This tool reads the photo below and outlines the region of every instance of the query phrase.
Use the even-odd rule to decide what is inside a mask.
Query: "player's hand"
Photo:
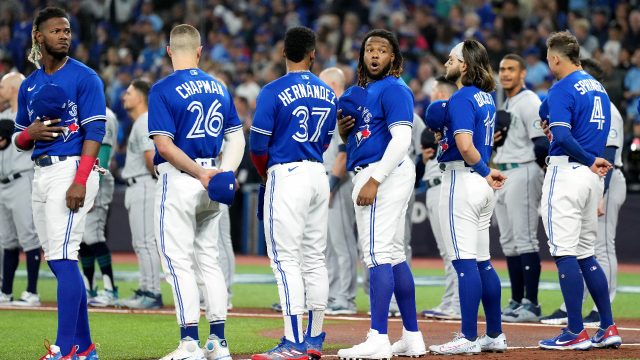
[[[208,189],[208,185],[212,177],[213,177],[222,171],[219,169],[204,169],[204,167],[198,177],[199,180],[205,189]]]
[[[597,213],[598,217],[605,215],[605,204],[604,197],[602,197],[599,201],[597,209]]]
[[[57,139],[64,130],[64,127],[58,126],[51,126],[61,122],[61,119],[55,119],[51,120],[47,119],[42,121],[38,118],[31,123],[27,129],[27,131],[31,139],[35,141],[52,141]]]
[[[343,117],[342,114],[342,109],[339,109],[337,113],[338,117],[338,125],[339,133],[341,137],[346,138],[353,127],[354,127],[355,123],[355,119],[351,116],[347,116]]]
[[[553,135],[550,129],[549,124],[547,120],[541,120],[541,122],[540,123],[544,134],[548,139],[551,142],[553,139]]]
[[[8,145],[9,140],[4,138],[5,137],[0,137],[0,150],[4,150]]]
[[[500,189],[503,187],[505,180],[506,182],[507,177],[497,169],[490,168],[490,174],[485,177],[486,180],[492,189],[496,190]]]
[[[502,131],[499,130],[494,133],[493,136],[494,143],[498,142],[503,139],[503,135]]]
[[[438,144],[441,140],[443,136],[441,132],[434,132],[434,136],[437,143],[438,141]]]
[[[73,182],[69,188],[66,193],[66,204],[69,209],[75,212],[77,212],[80,208],[84,206],[84,202],[86,193],[86,186]]]
[[[614,167],[605,159],[597,157],[594,163],[590,166],[591,171],[600,176],[601,177],[603,177]]]
[[[435,154],[435,150],[432,148],[428,148],[426,149],[422,149],[422,159],[423,163],[425,163],[432,159]]]
[[[366,206],[373,205],[375,199],[377,195],[378,188],[380,183],[373,178],[369,178],[369,179],[364,185],[361,189],[356,200],[356,204],[359,206]]]

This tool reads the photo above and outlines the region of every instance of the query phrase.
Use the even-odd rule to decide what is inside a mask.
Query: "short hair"
[[[284,50],[286,58],[291,61],[297,63],[303,61],[305,57],[315,49],[316,41],[316,35],[311,29],[300,26],[291,28],[285,33],[284,44]]]
[[[563,56],[567,58],[575,65],[580,66],[580,46],[575,36],[568,31],[563,31],[561,32],[555,32],[550,35],[546,42],[548,50],[556,52]]]
[[[436,83],[434,86],[441,86],[451,95],[457,91],[457,87],[456,84],[455,84],[450,81],[445,78],[447,77],[440,75],[442,76],[439,76],[435,79]]]
[[[582,68],[586,72],[598,81],[601,82],[604,80],[604,71],[600,65],[599,62],[593,59],[586,58],[580,60]]]
[[[145,99],[145,103],[148,99],[148,95],[150,90],[151,84],[147,81],[143,79],[135,79],[131,82],[131,86],[141,93]]]
[[[461,79],[462,84],[466,86],[473,85],[486,92],[491,92],[495,90],[496,85],[495,81],[489,60],[488,54],[484,46],[479,42],[475,40],[465,40],[462,49],[463,59],[467,66],[467,70]]]
[[[40,48],[40,44],[37,43],[35,36],[36,31],[40,31],[40,25],[50,19],[55,18],[64,18],[70,21],[69,16],[63,9],[56,7],[46,7],[38,12],[33,22],[32,29],[32,46],[28,55],[28,60],[34,64],[37,68],[41,68],[39,62],[42,57],[42,54]]]
[[[176,26],[172,29],[170,33],[170,37],[169,46],[172,51],[195,51],[201,44],[201,39],[199,31],[194,27],[188,24],[181,24]]]
[[[364,54],[366,41],[372,37],[380,37],[386,39],[392,47],[394,59],[389,75],[393,75],[394,77],[399,78],[403,71],[403,58],[400,49],[399,43],[396,36],[390,31],[383,29],[374,29],[367,33],[362,41],[359,54],[358,67],[358,86],[365,86],[367,82],[366,70],[366,66],[364,63]]]
[[[520,68],[520,70],[526,70],[526,63],[524,59],[519,55],[517,54],[512,53],[505,55],[502,60],[512,60],[517,62]]]

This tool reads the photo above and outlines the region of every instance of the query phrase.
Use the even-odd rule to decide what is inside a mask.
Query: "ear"
[[[467,64],[466,62],[462,62],[460,66],[460,71],[462,72],[466,72],[467,70]]]
[[[170,57],[171,59],[172,55],[171,49],[169,45],[166,46],[166,51],[169,57]]]
[[[197,55],[197,58],[200,59],[201,57],[202,52],[203,48],[203,46],[199,46],[196,51]]]
[[[37,30],[34,32],[34,36],[37,43],[40,44],[44,42],[44,38],[43,33]]]
[[[310,60],[315,60],[316,51],[315,49],[309,53]]]

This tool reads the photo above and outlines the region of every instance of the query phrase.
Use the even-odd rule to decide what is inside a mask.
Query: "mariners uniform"
[[[498,147],[493,161],[498,169],[504,172],[508,179],[503,188],[496,192],[495,214],[500,232],[500,242],[503,252],[508,259],[516,259],[515,265],[522,268],[523,279],[511,279],[512,285],[519,284],[527,289],[527,294],[512,294],[512,310],[517,309],[522,302],[523,308],[513,313],[506,313],[502,320],[509,321],[537,321],[540,315],[540,309],[537,303],[537,290],[532,292],[532,288],[536,289],[539,276],[539,243],[537,237],[537,231],[539,215],[538,211],[542,189],[543,171],[535,161],[533,138],[544,137],[538,112],[541,101],[533,91],[523,88],[517,94],[505,100],[501,108],[510,114],[511,123],[503,145]],[[528,277],[527,272],[534,271],[538,269],[538,276]],[[528,284],[533,281],[537,284]]]
[[[197,326],[200,314],[199,306],[197,278],[205,284],[206,319],[211,323],[222,322],[226,319],[227,295],[224,279],[218,261],[218,223],[220,219],[219,203],[210,200],[207,191],[197,179],[177,169],[156,152],[154,162],[160,175],[156,187],[154,207],[154,231],[163,269],[172,288],[178,323],[184,329]],[[199,69],[178,70],[155,84],[149,94],[149,122],[148,127],[150,136],[162,135],[171,138],[176,146],[197,163],[206,169],[216,169],[215,161],[222,146],[223,136],[242,129],[230,94],[217,80]]]
[[[128,138],[126,160],[121,175],[127,186],[125,194],[125,207],[128,212],[131,231],[133,248],[138,258],[140,275],[139,282],[139,288],[135,298],[129,300],[124,304],[130,307],[160,307],[160,258],[154,235],[154,220],[153,220],[156,183],[156,178],[148,170],[145,160],[145,152],[150,151],[155,152],[153,141],[149,138],[148,121],[148,113],[144,112],[134,121]]]
[[[17,151],[15,146],[9,137],[7,148],[0,150],[0,252],[0,257],[14,256],[15,265],[18,265],[19,247],[26,253],[37,250],[37,256],[39,257],[40,241],[35,230],[31,202],[24,199],[31,196],[34,171],[33,163],[31,159],[31,151],[21,152]],[[13,281],[11,284],[7,283],[0,295],[0,304],[10,303],[12,299]],[[20,296],[34,298],[34,304],[39,305],[35,284],[30,284],[31,289]],[[9,108],[0,114],[0,119],[15,122],[16,114]],[[14,274],[4,274],[4,283],[13,278]],[[19,300],[16,304],[22,305],[27,303]],[[31,270],[36,272],[35,278],[37,282],[37,269]]]
[[[308,71],[290,72],[265,86],[259,95],[251,133],[269,137],[267,150],[268,156],[266,189],[264,199],[264,226],[267,250],[277,282],[280,301],[285,319],[285,338],[292,343],[303,343],[309,337],[324,337],[320,329],[312,327],[314,314],[322,314],[327,306],[329,285],[324,253],[327,245],[327,225],[329,194],[329,183],[322,161],[322,153],[329,144],[336,125],[336,107],[337,99],[333,91],[315,75]],[[305,304],[309,309],[309,330],[303,340],[301,330],[301,316],[305,311]],[[252,141],[252,152],[256,149],[255,141]],[[317,325],[323,324],[321,317]]]

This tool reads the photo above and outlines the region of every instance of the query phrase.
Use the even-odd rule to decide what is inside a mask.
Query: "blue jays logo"
[[[369,129],[369,124],[364,124],[366,125],[361,126],[359,130],[356,134],[356,140],[357,146],[359,146],[363,140],[364,140],[370,137],[372,133]]]
[[[439,142],[440,148],[442,152],[446,151],[448,148],[448,138],[443,134],[446,134],[447,130],[447,127],[445,126],[442,133],[443,135],[442,139]]]
[[[63,141],[66,142],[71,136],[79,131],[80,127],[78,123],[77,114],[77,106],[74,102],[69,100],[68,103],[68,113],[72,118],[64,121],[65,126],[62,133]]]

